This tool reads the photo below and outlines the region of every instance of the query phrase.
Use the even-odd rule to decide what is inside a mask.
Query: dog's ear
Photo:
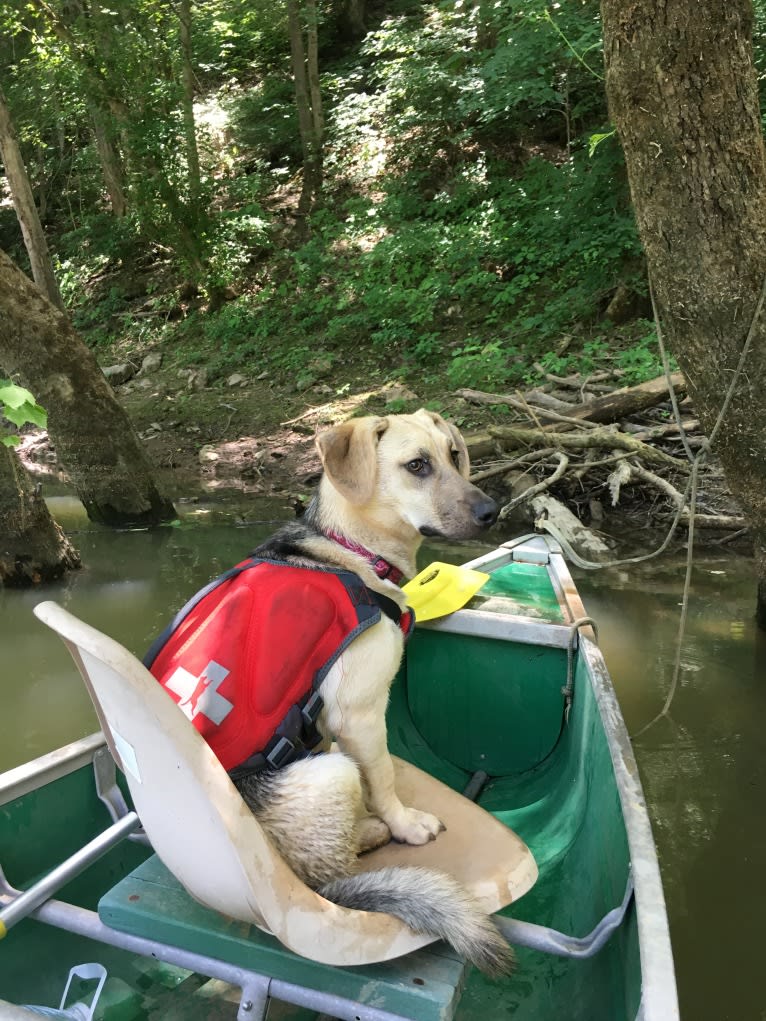
[[[321,459],[325,474],[336,490],[350,502],[360,506],[368,502],[373,496],[377,474],[377,446],[380,438],[388,426],[388,418],[372,416],[349,421],[319,434],[316,439],[316,445]]]
[[[451,423],[442,418],[438,413],[424,409],[417,413],[427,415],[440,431],[449,437],[458,455],[457,469],[463,477],[468,479],[470,470],[470,459],[465,441],[459,430]]]

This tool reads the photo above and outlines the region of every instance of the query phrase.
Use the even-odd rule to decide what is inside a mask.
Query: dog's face
[[[474,537],[496,521],[498,509],[496,503],[468,481],[469,459],[465,443],[458,430],[436,413],[420,409],[415,414],[354,419],[318,435],[317,444],[326,476],[336,491],[363,517],[390,531],[408,526],[423,535],[462,538]]]

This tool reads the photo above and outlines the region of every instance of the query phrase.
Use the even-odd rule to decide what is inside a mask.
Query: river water
[[[766,637],[756,631],[752,617],[755,583],[751,562],[735,554],[696,557],[681,681],[668,719],[655,723],[634,744],[651,812],[668,905],[683,1018],[687,1021],[766,1021],[761,908],[766,847],[764,724],[766,720]],[[180,526],[145,532],[112,532],[90,525],[77,501],[56,497],[53,510],[80,549],[85,567],[62,582],[31,592],[0,591],[0,771],[98,729],[95,716],[83,686],[61,642],[33,618],[32,606],[50,597],[141,655],[187,596],[244,555],[275,527],[273,522],[253,521],[253,510],[195,503],[186,505]],[[643,565],[575,576],[587,609],[599,623],[600,639],[630,733],[638,732],[659,711],[670,683],[684,571],[681,561],[664,559]],[[424,559],[468,560],[491,547],[465,543],[461,550],[432,548]],[[278,507],[276,516],[286,517],[289,511]]]

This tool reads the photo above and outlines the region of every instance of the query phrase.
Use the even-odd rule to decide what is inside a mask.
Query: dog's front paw
[[[445,828],[438,818],[430,814],[411,808],[403,807],[394,820],[387,819],[393,838],[400,842],[415,845],[421,845],[435,839],[440,831]]]

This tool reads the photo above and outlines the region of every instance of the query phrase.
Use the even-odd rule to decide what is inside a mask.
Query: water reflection
[[[752,614],[755,584],[751,562],[733,555],[725,559],[697,557],[679,688],[668,720],[659,721],[639,738],[635,747],[653,819],[669,909],[683,1016],[694,1021],[745,1021],[765,1018],[760,982],[762,935],[758,908],[766,846],[763,800],[766,765],[762,728],[766,715],[766,639],[755,630]],[[85,691],[60,641],[35,620],[30,610],[39,600],[51,597],[141,655],[175,610],[201,585],[245,555],[274,525],[191,524],[233,514],[217,505],[193,504],[186,508],[183,526],[154,531],[116,533],[89,527],[73,501],[67,526],[75,529],[85,568],[60,583],[25,593],[0,591],[0,626],[2,722],[0,770],[96,730],[96,721]],[[587,609],[599,622],[600,638],[630,732],[638,732],[661,708],[671,680],[683,573],[681,561],[663,561],[577,577]],[[426,550],[422,559],[468,560],[489,548],[485,545],[462,544]],[[66,517],[69,505],[62,503],[56,514]]]
[[[743,559],[712,560],[697,558],[679,688],[668,720],[660,720],[634,743],[651,812],[669,911],[683,1017],[705,1021],[758,1021],[766,1016],[759,974],[762,952],[762,928],[758,908],[766,846],[763,800],[766,763],[763,754],[762,722],[766,716],[766,636],[756,630],[753,618],[755,579],[751,563]],[[661,566],[637,576],[632,587],[605,575],[578,580],[587,605],[601,623],[601,640],[629,729],[636,732],[659,711],[671,681],[683,567]]]

